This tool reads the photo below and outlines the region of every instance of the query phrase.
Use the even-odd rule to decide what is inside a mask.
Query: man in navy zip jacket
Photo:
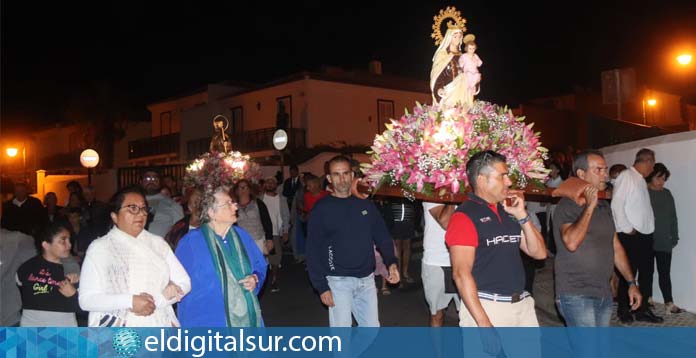
[[[312,284],[319,293],[322,303],[329,307],[329,322],[331,327],[351,327],[353,315],[360,327],[379,327],[377,293],[374,277],[375,261],[373,245],[376,245],[389,269],[388,283],[397,284],[400,279],[393,243],[385,223],[375,205],[370,201],[351,196],[351,188],[353,177],[349,160],[343,156],[337,156],[329,161],[329,172],[327,178],[334,188],[332,195],[323,198],[316,203],[309,217],[306,263]]]

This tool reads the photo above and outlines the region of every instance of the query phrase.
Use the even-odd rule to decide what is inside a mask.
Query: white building
[[[321,145],[338,146],[369,146],[390,118],[398,118],[404,113],[404,109],[412,110],[416,102],[429,103],[431,99],[428,82],[381,74],[378,62],[372,62],[372,72],[345,71],[338,68],[327,68],[322,72],[302,72],[261,85],[252,87],[226,83],[209,85],[193,93],[147,105],[152,117],[152,137],[130,141],[128,163],[133,166],[143,165],[184,163],[207,151],[213,131],[212,120],[215,115],[221,114],[229,118],[230,124],[228,131],[232,138],[233,148],[258,158],[276,155],[271,142],[272,135],[276,128],[276,120],[281,102],[288,116],[287,129],[289,136],[288,149],[309,148]]]

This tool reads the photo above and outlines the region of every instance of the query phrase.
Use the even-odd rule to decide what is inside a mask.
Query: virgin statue
[[[434,103],[443,106],[452,106],[458,104],[469,106],[473,104],[473,98],[479,91],[480,74],[477,68],[483,63],[474,52],[476,48],[473,35],[464,36],[466,19],[461,18],[459,11],[449,6],[446,10],[441,10],[439,15],[435,17],[432,37],[436,39],[436,45],[439,45],[433,57],[433,64],[430,76],[430,85]],[[443,19],[452,18],[456,22],[448,21],[447,30],[443,37],[440,29]],[[461,47],[463,42],[467,42],[467,53],[462,54]]]

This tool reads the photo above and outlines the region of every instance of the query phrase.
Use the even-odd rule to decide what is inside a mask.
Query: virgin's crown
[[[433,31],[431,35],[432,38],[435,39],[435,46],[439,45],[443,39],[444,35],[443,35],[441,30],[443,22],[448,19],[451,20],[446,23],[448,29],[458,29],[462,31],[462,32],[466,32],[466,19],[462,17],[460,12],[454,7],[449,7],[440,10],[438,15],[434,16],[434,22],[432,27]]]

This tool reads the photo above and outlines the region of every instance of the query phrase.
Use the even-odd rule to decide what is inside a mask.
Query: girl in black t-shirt
[[[20,287],[23,305],[23,309],[20,326],[47,326],[51,327],[64,326],[77,326],[76,313],[79,309],[77,290],[75,286],[79,280],[79,274],[71,274],[65,275],[61,260],[69,257],[71,248],[69,231],[59,224],[50,224],[37,237],[38,251],[42,253],[21,265],[17,272],[17,282]]]

